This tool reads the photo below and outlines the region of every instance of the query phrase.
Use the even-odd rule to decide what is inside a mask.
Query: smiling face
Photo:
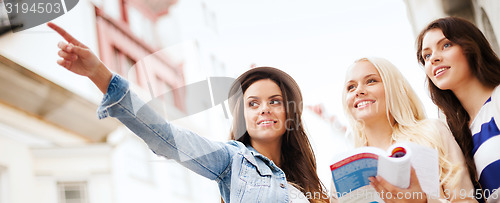
[[[244,101],[244,115],[246,127],[251,139],[252,145],[256,142],[271,142],[280,141],[286,130],[285,126],[286,116],[282,93],[278,85],[273,81],[269,79],[263,79],[255,82],[248,87],[243,95]]]
[[[422,42],[422,57],[424,60],[425,71],[430,80],[441,90],[452,90],[468,84],[470,80],[475,79],[470,69],[469,64],[461,46],[447,39],[439,28],[435,28],[428,31],[424,36]]]
[[[385,94],[384,86],[380,75],[376,68],[369,61],[359,61],[352,66],[347,73],[345,91],[346,91],[345,102],[349,114],[355,119],[366,123],[378,119],[387,119],[386,109]]]

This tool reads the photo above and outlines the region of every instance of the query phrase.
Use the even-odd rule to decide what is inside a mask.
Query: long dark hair
[[[423,38],[428,31],[432,29],[437,28],[441,30],[446,38],[452,42],[461,46],[469,64],[468,64],[473,75],[486,87],[493,88],[500,84],[500,61],[483,34],[475,25],[464,19],[456,17],[446,17],[435,20],[422,30],[417,39],[417,59],[422,66],[425,66],[425,61],[422,55]],[[477,186],[476,168],[474,163],[472,151],[473,147],[473,141],[471,132],[469,128],[470,117],[468,113],[455,95],[451,90],[442,90],[433,84],[429,77],[426,78],[430,94],[432,100],[442,111],[446,117],[447,122],[452,132],[464,155],[473,182]]]
[[[308,192],[313,196],[313,200],[322,201],[327,200],[324,188],[317,175],[315,156],[302,124],[301,117],[303,108],[302,101],[302,95],[299,87],[293,78],[284,72],[278,69],[270,67],[258,67],[249,70],[237,78],[230,91],[229,105],[233,116],[233,122],[230,134],[231,139],[239,141],[247,145],[251,145],[250,140],[251,139],[247,131],[243,114],[244,105],[242,96],[249,86],[258,81],[264,79],[269,79],[275,82],[281,90],[286,110],[286,131],[282,138],[280,167],[286,175],[287,180],[301,187],[304,192]],[[317,198],[316,194],[320,195]]]

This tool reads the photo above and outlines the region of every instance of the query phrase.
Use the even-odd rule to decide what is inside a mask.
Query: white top
[[[309,203],[309,201],[307,197],[298,189],[291,184],[288,184],[288,185],[287,189],[289,194],[290,200],[289,202],[292,203]]]

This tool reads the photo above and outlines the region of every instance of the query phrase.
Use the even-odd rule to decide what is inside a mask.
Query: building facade
[[[113,118],[97,120],[96,109],[103,95],[85,78],[72,74],[57,65],[57,43],[63,39],[44,25],[21,31],[12,30],[5,12],[0,12],[0,74],[0,203],[53,202],[57,203],[164,202],[220,202],[220,196],[216,184],[182,167],[176,163],[154,155],[140,139]],[[215,139],[222,140],[228,138],[225,130],[217,125],[227,124],[227,118],[221,120],[212,118],[224,118],[223,112],[218,109],[190,115],[190,106],[186,101],[189,90],[181,87],[193,82],[204,80],[215,73],[224,76],[223,63],[208,49],[199,48],[208,39],[185,39],[183,32],[191,31],[182,26],[186,13],[204,13],[214,15],[203,1],[180,2],[174,1],[136,1],[132,0],[92,1],[80,1],[75,7],[54,21],[90,48],[113,71],[131,81],[131,86],[146,102],[155,100],[168,110],[165,116],[178,118],[174,123]],[[207,27],[199,33],[215,37],[214,28]],[[207,24],[206,19],[202,16],[194,21],[199,24]]]
[[[481,29],[497,54],[498,54],[500,45],[498,39],[500,39],[500,13],[498,12],[500,9],[500,2],[495,0],[405,0],[408,11],[408,17],[413,29],[413,33],[417,36],[422,28],[433,20],[441,17],[450,16],[456,16],[464,18],[472,22]]]

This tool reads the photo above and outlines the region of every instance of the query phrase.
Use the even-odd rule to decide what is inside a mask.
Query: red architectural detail
[[[125,0],[121,0],[119,1],[120,3],[120,11],[122,20],[126,23],[128,23],[128,12],[126,7]]]
[[[317,105],[307,106],[307,108],[308,108],[316,114],[321,117],[323,117],[323,112],[324,106],[321,104],[315,104]]]
[[[185,110],[184,99],[185,93],[182,89],[176,90],[175,89],[185,85],[182,64],[178,64],[169,59],[167,55],[160,50],[156,50],[139,38],[134,35],[125,22],[116,20],[106,15],[103,11],[96,7],[96,19],[100,56],[101,60],[113,71],[132,81],[134,81],[141,87],[146,90],[152,90],[155,97],[165,93],[165,84],[174,89],[174,104],[178,109]],[[132,60],[131,64],[136,63],[132,69],[124,70],[123,65],[119,63],[128,59]],[[135,74],[129,74],[130,71],[136,71]],[[128,78],[129,75],[132,75],[137,78]]]
[[[126,3],[130,3],[132,5],[142,13],[142,14],[150,19],[154,22],[160,17],[164,15],[168,14],[170,6],[174,5],[179,0],[126,0]]]

